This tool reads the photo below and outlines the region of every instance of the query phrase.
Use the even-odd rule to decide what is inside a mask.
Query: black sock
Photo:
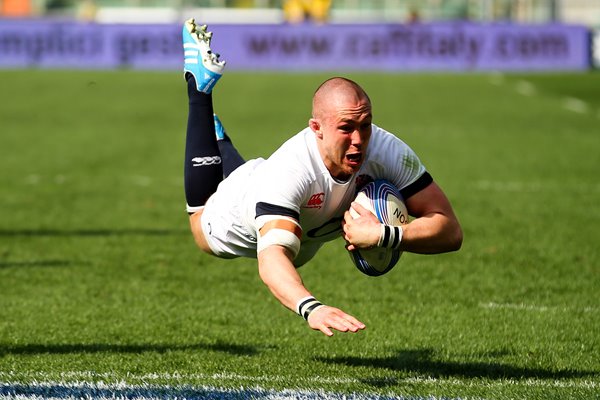
[[[223,171],[224,177],[229,176],[236,168],[245,163],[245,161],[235,148],[229,137],[225,133],[225,139],[217,142],[222,158]]]
[[[216,190],[218,185],[223,180],[223,168],[221,156],[215,135],[212,100],[212,95],[203,93],[197,91],[194,79],[190,76],[187,83],[188,87],[189,108],[185,152],[184,177],[184,185],[187,204],[190,207],[198,207],[204,205],[208,199]]]

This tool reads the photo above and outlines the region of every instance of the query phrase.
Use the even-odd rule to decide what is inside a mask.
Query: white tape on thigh
[[[278,245],[287,248],[292,254],[292,258],[296,257],[300,249],[301,241],[295,234],[287,230],[275,228],[270,230],[263,236],[259,236],[257,243],[257,254],[271,245]]]

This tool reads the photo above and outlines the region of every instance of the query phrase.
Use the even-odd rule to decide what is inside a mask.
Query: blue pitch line
[[[302,390],[288,390],[279,391],[256,388],[225,389],[210,387],[129,386],[121,387],[100,387],[89,383],[72,385],[57,383],[26,384],[18,383],[0,383],[0,399],[20,398],[45,399],[100,399],[157,400],[187,399],[192,400],[234,400],[261,399],[284,400],[435,400],[439,398],[429,397],[425,398],[419,397],[390,396],[355,394],[345,394],[320,391],[311,392]]]

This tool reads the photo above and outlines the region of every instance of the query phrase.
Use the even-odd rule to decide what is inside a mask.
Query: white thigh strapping
[[[239,222],[239,218],[229,205],[219,202],[217,193],[209,198],[202,215],[200,222],[203,233],[208,244],[214,254],[219,257],[224,258],[233,258],[242,256],[256,258],[256,239],[252,240],[244,231]]]

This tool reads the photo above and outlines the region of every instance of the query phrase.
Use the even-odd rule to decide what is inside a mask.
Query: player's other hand
[[[342,332],[351,332],[355,333],[365,328],[365,324],[364,324],[352,316],[339,309],[325,305],[314,310],[308,317],[308,323],[311,328],[315,330],[319,330],[329,337],[333,335],[332,329]]]
[[[353,218],[349,211],[345,212],[342,224],[343,232],[343,236],[347,243],[346,248],[350,251],[360,248],[370,248],[376,246],[379,240],[381,233],[381,223],[371,211],[362,206],[358,202],[354,202],[350,205],[359,216],[357,218]]]

